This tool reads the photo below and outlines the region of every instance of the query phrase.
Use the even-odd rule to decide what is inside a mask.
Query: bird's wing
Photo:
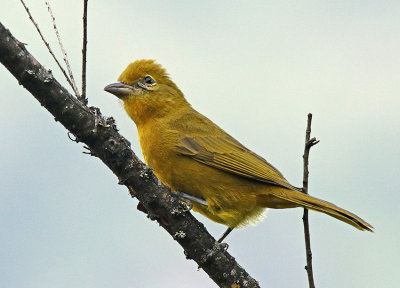
[[[230,137],[211,137],[186,137],[180,140],[176,148],[178,153],[192,158],[202,163],[228,172],[259,181],[291,189],[299,190],[288,182],[280,172],[264,159],[245,147],[235,140]]]

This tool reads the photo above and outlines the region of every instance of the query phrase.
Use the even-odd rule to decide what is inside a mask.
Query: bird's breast
[[[156,122],[152,123],[149,123],[142,127],[138,128],[139,140],[145,162],[151,167],[158,178],[166,185],[173,189],[173,183],[172,179],[177,164],[177,156],[174,150],[177,142],[178,136],[176,131],[163,127],[163,123]]]

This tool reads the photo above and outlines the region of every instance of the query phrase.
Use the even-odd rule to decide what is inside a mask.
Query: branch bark
[[[85,143],[93,155],[101,159],[119,179],[119,183],[127,186],[132,196],[138,198],[141,210],[146,212],[151,220],[156,220],[183,248],[188,259],[193,259],[210,277],[219,287],[259,287],[258,282],[251,277],[235,260],[226,250],[224,245],[219,243],[208,233],[203,224],[197,221],[190,213],[188,208],[172,195],[167,187],[160,185],[150,168],[141,162],[130,148],[130,143],[118,133],[113,118],[102,117],[99,109],[94,107],[87,107],[58,83],[49,70],[45,69],[26,49],[24,44],[15,39],[9,31],[0,23],[0,61],[10,72],[54,117],[58,121],[76,137],[76,141]]]

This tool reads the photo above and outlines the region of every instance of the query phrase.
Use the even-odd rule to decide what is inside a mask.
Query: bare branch
[[[74,91],[75,94],[78,98],[78,96],[75,92],[73,85],[70,79],[58,60],[52,50],[49,44],[45,39],[43,35],[40,30],[38,25],[33,18],[29,10],[23,0],[20,0],[20,1],[24,7],[29,17],[29,18],[34,25],[40,36],[42,40],[46,46],[49,52],[52,56],[56,63],[66,79],[69,84]]]
[[[311,147],[315,145],[319,142],[314,138],[310,139],[311,135],[311,130],[312,114],[309,112],[308,117],[305,141],[305,147],[303,157],[303,165],[304,163],[303,170],[303,185],[302,192],[308,195],[308,184],[309,168],[308,170],[309,162],[309,155]],[[307,209],[304,209],[303,216],[303,220],[305,239],[306,252],[307,264],[305,268],[307,272],[309,283],[309,288],[315,288],[314,280],[313,275],[312,261],[312,257],[309,228],[308,211]]]
[[[91,154],[101,159],[118,178],[120,183],[127,186],[132,196],[139,200],[140,209],[148,214],[148,218],[155,220],[182,246],[188,259],[193,259],[210,277],[220,287],[259,287],[258,283],[248,274],[224,248],[223,244],[218,243],[207,231],[202,223],[198,222],[192,215],[187,207],[164,186],[160,185],[150,168],[141,162],[130,148],[130,143],[118,133],[112,118],[106,118],[102,116],[98,108],[88,107],[78,100],[56,81],[50,72],[44,68],[8,30],[0,22],[0,61],[29,92],[63,125],[75,136],[75,140],[85,143],[90,150]],[[97,130],[93,131],[96,123]]]
[[[83,16],[83,39],[82,60],[82,85],[81,100],[84,100],[86,103],[84,104],[87,104],[86,94],[86,66],[87,62],[86,58],[87,52],[87,10],[88,0],[83,0],[84,7]]]
[[[50,6],[50,2],[45,2],[45,3],[47,7],[52,21],[53,27],[54,30],[57,37],[60,48],[63,55],[63,59],[66,64],[70,79],[71,79],[72,87],[77,98],[80,99],[81,97],[74,79],[71,67],[70,66],[67,54],[63,46],[60,35],[59,34],[54,15]]]

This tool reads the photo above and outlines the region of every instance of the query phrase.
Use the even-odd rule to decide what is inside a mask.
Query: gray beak
[[[105,87],[104,90],[112,94],[113,94],[119,98],[122,99],[130,95],[135,94],[137,93],[136,89],[132,86],[121,82],[117,82],[117,83],[110,84]]]

